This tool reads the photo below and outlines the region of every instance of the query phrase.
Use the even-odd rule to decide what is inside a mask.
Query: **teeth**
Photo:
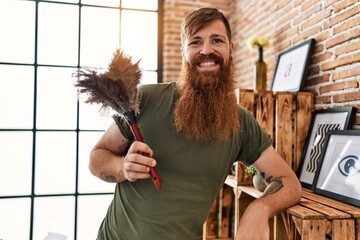
[[[215,63],[213,62],[203,62],[205,63],[200,63],[200,66],[203,67],[210,67],[215,65]]]

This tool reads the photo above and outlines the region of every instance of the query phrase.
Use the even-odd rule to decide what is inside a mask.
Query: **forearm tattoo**
[[[122,140],[121,146],[120,144],[118,151],[118,154],[122,156],[125,155],[126,151],[127,152],[129,144],[129,142],[125,140]]]
[[[259,174],[262,179],[268,184],[270,184],[273,177],[274,176],[270,176],[267,178],[265,178],[265,172],[260,172]]]
[[[272,194],[278,191],[282,188],[283,188],[283,184],[281,180],[279,179],[277,179],[275,180],[269,184],[265,190],[264,189],[263,196],[265,196],[271,194]]]
[[[272,194],[278,191],[282,188],[283,188],[283,184],[281,180],[282,179],[276,179],[273,181],[272,182],[273,176],[268,176],[270,177],[265,178],[265,172],[261,172],[260,175],[263,180],[268,184],[267,188],[264,190],[263,195],[264,196]]]
[[[116,154],[122,157],[126,154],[128,148],[129,142],[123,139],[118,149],[118,152]],[[111,175],[109,175],[104,172],[103,171],[100,175],[100,178],[105,181],[108,182],[112,183],[116,183],[117,181],[116,177]]]

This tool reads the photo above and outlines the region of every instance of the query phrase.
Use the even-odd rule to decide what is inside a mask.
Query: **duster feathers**
[[[138,103],[137,99],[138,87],[142,74],[139,68],[139,61],[134,64],[131,61],[131,57],[127,56],[121,51],[117,49],[113,56],[113,58],[109,65],[108,70],[102,74],[92,70],[81,70],[76,75],[79,79],[75,86],[78,87],[81,94],[88,94],[88,97],[85,103],[96,103],[101,105],[102,110],[106,110],[110,108],[114,110],[120,114],[124,114],[125,112],[132,111],[138,112]]]

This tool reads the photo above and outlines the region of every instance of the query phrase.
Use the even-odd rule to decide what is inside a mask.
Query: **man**
[[[294,173],[272,147],[272,142],[249,112],[237,105],[234,90],[235,83],[232,74],[232,59],[231,55],[233,48],[229,23],[222,13],[215,9],[203,8],[188,15],[183,21],[181,34],[183,62],[180,80],[175,83],[147,85],[140,87],[140,112],[137,118],[145,143],[135,141],[126,122],[122,117],[114,116],[115,121],[104,134],[91,152],[89,169],[96,176],[108,182],[117,182],[114,197],[98,233],[98,240],[107,239],[111,240],[120,239],[132,240],[139,239],[200,239],[202,234],[202,226],[218,193],[234,161],[240,160],[249,165],[253,164],[269,184],[265,196],[252,202],[240,220],[236,240],[269,239],[268,219],[278,212],[296,203],[301,197],[301,187]],[[157,189],[150,178],[149,169],[156,166],[162,182],[162,189]],[[148,153],[151,157],[146,157],[141,153]]]

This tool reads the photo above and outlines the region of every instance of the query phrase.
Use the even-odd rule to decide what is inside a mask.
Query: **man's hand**
[[[122,160],[123,167],[119,168],[123,170],[123,175],[128,181],[133,182],[139,179],[146,179],[150,177],[150,167],[156,167],[156,160],[152,158],[153,152],[150,147],[146,144],[142,142],[135,141],[130,147],[126,156]]]

